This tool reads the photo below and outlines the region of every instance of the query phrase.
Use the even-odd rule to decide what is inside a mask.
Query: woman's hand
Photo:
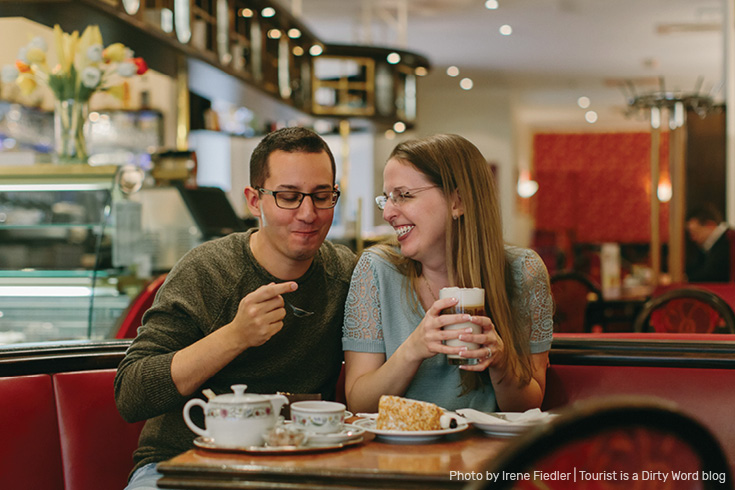
[[[478,349],[468,349],[464,348],[460,354],[462,357],[479,359],[479,363],[474,365],[461,365],[460,369],[471,371],[482,371],[489,368],[493,368],[504,369],[505,364],[504,343],[497,331],[491,319],[485,316],[472,316],[470,321],[482,328],[482,332],[477,334],[463,331],[457,339],[467,342],[479,344]]]
[[[432,357],[438,353],[449,354],[459,354],[462,348],[446,346],[443,342],[449,339],[456,339],[462,334],[463,330],[442,330],[446,326],[470,321],[470,314],[440,314],[443,310],[453,307],[459,302],[455,297],[436,300],[426,313],[423,319],[405,342],[406,346],[415,360],[421,360]]]

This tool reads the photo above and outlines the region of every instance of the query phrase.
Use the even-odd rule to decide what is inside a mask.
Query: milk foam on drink
[[[485,299],[485,292],[483,288],[470,288],[448,287],[440,290],[439,295],[439,299],[450,298],[456,298],[459,300],[456,306],[443,310],[441,314],[468,314],[474,316],[486,316],[484,305]],[[455,330],[471,328],[474,334],[482,333],[481,326],[470,322],[469,321],[443,327],[447,330]],[[456,355],[447,355],[449,364],[458,365],[473,365],[480,361],[476,358],[466,358]],[[466,346],[468,350],[472,350],[480,348],[479,344],[461,341],[457,339],[452,339],[445,342],[446,345],[456,347]]]

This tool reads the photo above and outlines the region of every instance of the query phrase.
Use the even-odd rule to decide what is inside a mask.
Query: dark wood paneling
[[[716,206],[724,216],[726,207],[726,132],[725,109],[723,108],[701,118],[695,112],[689,112],[687,116],[686,186],[686,206],[687,210],[710,203]]]

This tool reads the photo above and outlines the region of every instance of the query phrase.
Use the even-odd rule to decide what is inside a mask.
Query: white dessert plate
[[[471,409],[458,409],[456,412],[464,417],[474,426],[486,434],[499,437],[508,437],[515,436],[522,433],[530,428],[538,425],[547,423],[555,417],[555,414],[544,412],[519,413],[515,412],[481,412]]]
[[[334,433],[318,433],[305,431],[307,438],[307,445],[318,445],[339,443],[362,437],[365,432],[364,428],[351,424],[344,424],[343,428],[340,432]]]
[[[215,443],[213,439],[199,436],[195,438],[193,442],[196,447],[207,450],[227,452],[238,452],[251,454],[272,455],[300,453],[318,452],[323,451],[335,450],[361,443],[363,440],[362,436],[340,442],[333,442],[324,444],[296,446],[252,446],[240,447],[220,446]]]
[[[446,435],[463,431],[467,429],[469,425],[460,418],[457,419],[458,427],[454,428],[424,431],[376,430],[376,420],[372,419],[362,419],[357,421],[352,424],[364,429],[374,434],[380,441],[402,444],[412,444],[435,441]]]

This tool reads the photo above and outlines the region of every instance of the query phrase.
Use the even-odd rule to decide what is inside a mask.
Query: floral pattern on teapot
[[[263,418],[270,417],[273,412],[270,404],[267,405],[252,407],[230,407],[226,408],[218,407],[209,407],[206,413],[207,418],[208,417],[223,419],[240,419]]]

